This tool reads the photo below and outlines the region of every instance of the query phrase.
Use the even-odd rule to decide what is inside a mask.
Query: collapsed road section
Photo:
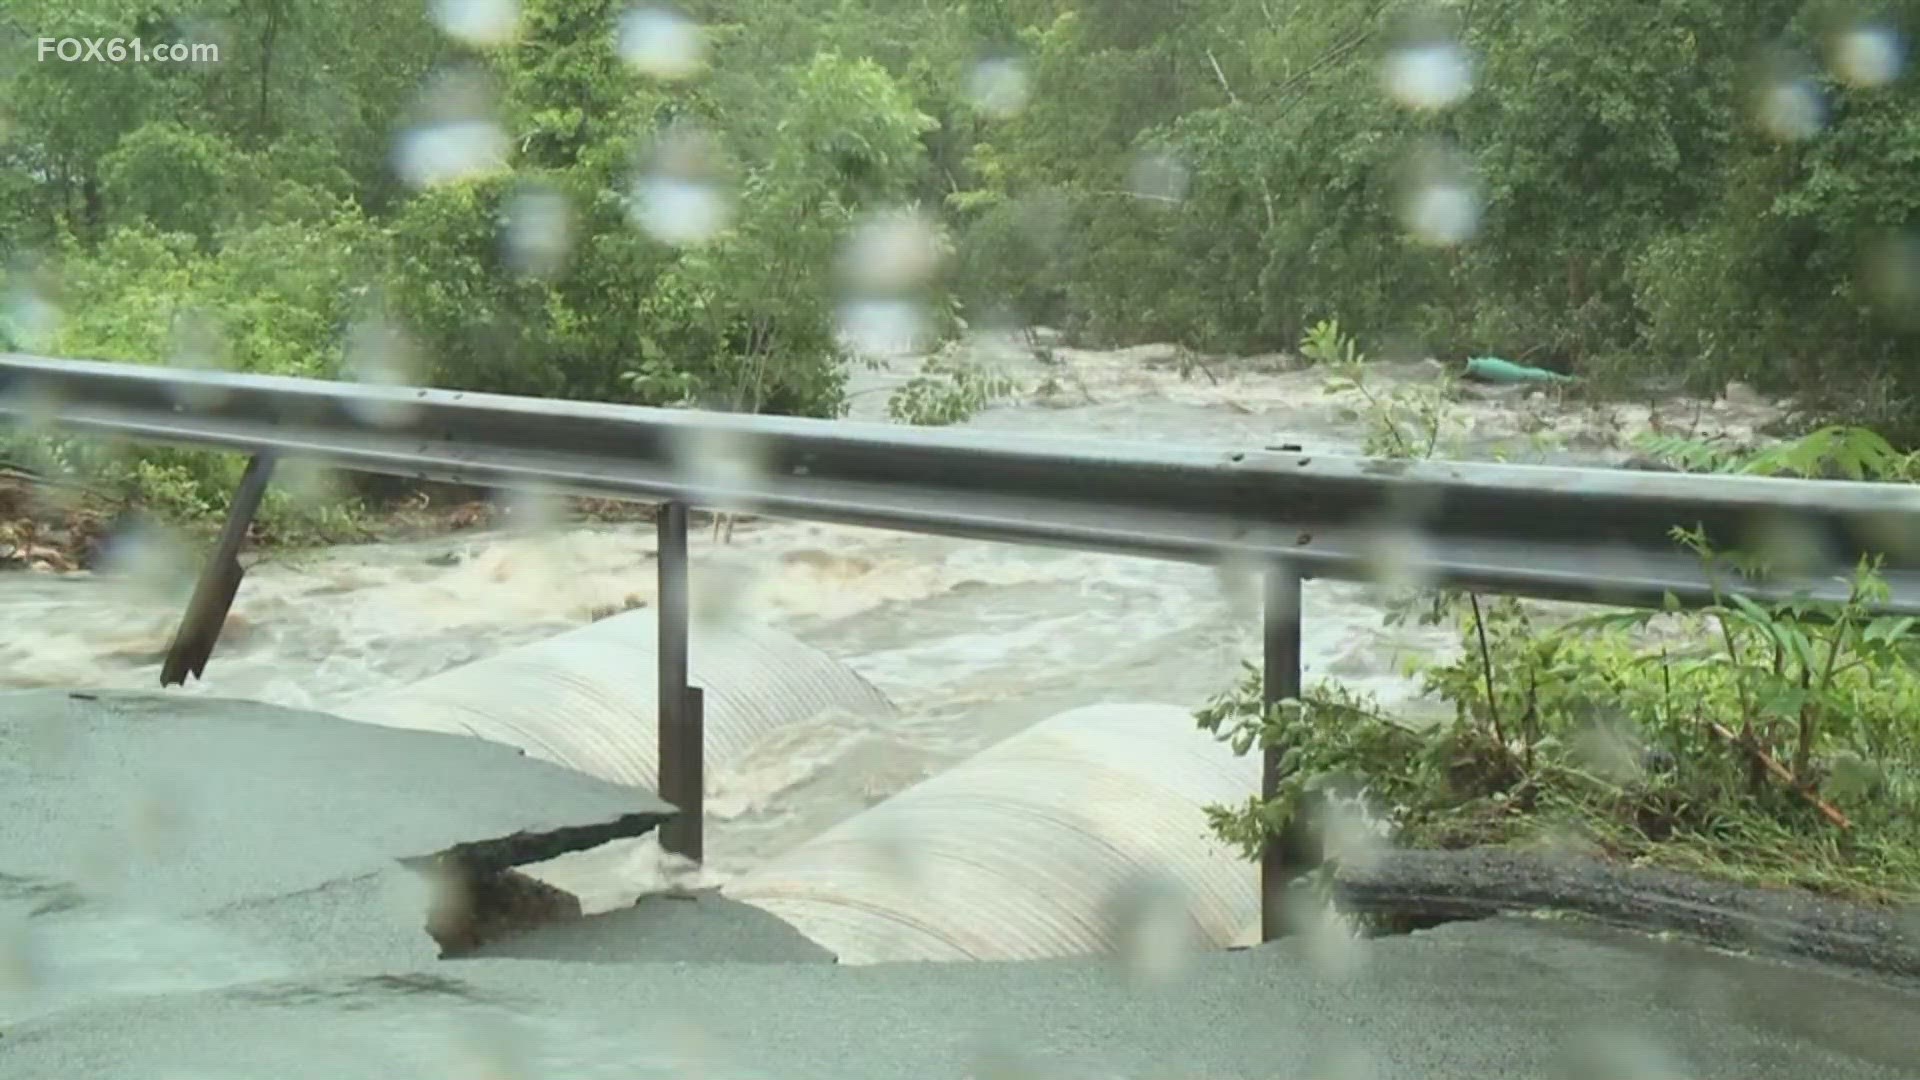
[[[220,981],[211,957],[248,976],[334,963],[405,965],[466,952],[506,932],[579,916],[577,899],[516,872],[513,868],[650,832],[676,812],[652,795],[529,758],[515,748],[466,737],[386,728],[254,703],[139,692],[0,692],[0,938],[12,939],[14,982],[32,984],[35,964],[56,963],[99,992],[155,951],[184,954],[176,977]]]

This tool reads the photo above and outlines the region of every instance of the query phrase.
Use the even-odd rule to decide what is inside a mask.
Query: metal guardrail
[[[1264,571],[1266,695],[1271,703],[1300,693],[1300,579],[1376,580],[1384,573],[1437,586],[1628,606],[1705,602],[1726,591],[1758,598],[1845,596],[1838,578],[1868,553],[1884,556],[1890,611],[1920,615],[1920,487],[1453,462],[1409,463],[1318,454],[1288,447],[1241,451],[1103,443],[762,416],[745,416],[0,354],[0,417],[29,426],[247,453],[255,460],[162,674],[167,685],[201,672],[241,578],[235,556],[276,457],[406,477],[667,503],[659,519],[661,796],[673,790],[694,820],[674,835],[676,850],[699,856],[699,693],[686,685],[687,506],[942,535],[1242,567]],[[1673,540],[1675,527],[1699,528],[1717,550],[1789,545],[1806,561],[1799,573],[1762,584],[1714,572]],[[1287,854],[1276,849],[1263,859],[1263,895],[1273,897]],[[1277,758],[1269,752],[1263,786],[1270,795],[1278,783]]]

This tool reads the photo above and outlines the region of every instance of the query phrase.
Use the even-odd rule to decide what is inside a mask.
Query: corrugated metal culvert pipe
[[[530,755],[610,781],[657,790],[657,622],[652,610],[639,610],[612,616],[555,637],[462,666],[408,686],[356,699],[338,712],[346,718],[378,725],[471,735],[524,749]],[[845,665],[783,633],[763,627],[695,625],[690,639],[690,682],[705,689],[705,743],[709,775],[739,758],[749,747],[775,730],[829,713],[890,718],[895,711],[884,695]]]
[[[1259,789],[1259,758],[1238,756],[1198,728],[1188,711],[1166,705],[1098,705],[1059,714],[846,821],[726,887],[725,894],[780,917],[848,963],[926,960],[1014,960],[1114,952],[1130,948],[1116,905],[1147,882],[1162,881],[1183,898],[1195,945],[1217,948],[1240,942],[1258,917],[1257,868],[1211,835],[1203,808],[1212,803],[1238,803]]]

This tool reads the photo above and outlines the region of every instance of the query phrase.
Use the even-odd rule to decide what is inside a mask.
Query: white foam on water
[[[836,656],[889,695],[901,713],[884,730],[827,716],[793,727],[709,777],[709,846],[715,868],[732,873],[782,851],[891,794],[1057,712],[1101,701],[1160,701],[1191,707],[1228,687],[1260,645],[1249,605],[1228,594],[1214,568],[807,523],[743,521],[726,545],[701,526],[691,533],[694,590],[729,617],[764,621]],[[550,523],[544,528],[336,548],[297,557],[277,554],[251,567],[207,676],[183,691],[324,710],[378,690],[398,687],[588,622],[596,611],[654,602],[653,526]],[[1238,447],[1301,443],[1308,452],[1353,452],[1366,436],[1353,393],[1326,390],[1326,375],[1281,358],[1185,358],[1167,345],[1105,351],[1054,349],[1055,366],[1038,364],[1012,336],[985,336],[976,345],[1025,383],[1024,397],[975,417],[973,428]],[[179,612],[136,596],[104,575],[0,574],[0,687],[61,686],[152,688]],[[1415,689],[1400,673],[1407,656],[1433,656],[1455,646],[1448,630],[1383,629],[1378,597],[1360,585],[1307,583],[1304,658],[1308,680],[1334,674],[1393,703],[1411,701]],[[1457,407],[1459,432],[1480,449],[1543,424],[1591,459],[1625,455],[1619,438],[1652,422],[1645,405],[1581,408],[1519,393],[1467,399]],[[1766,402],[1703,403],[1690,417],[1702,433],[1747,438],[1778,410]],[[1432,380],[1434,364],[1376,362],[1369,377],[1387,384]],[[615,860],[610,895],[645,885],[648,863]],[[896,385],[902,370],[856,371],[854,391]],[[870,416],[884,394],[856,397]]]

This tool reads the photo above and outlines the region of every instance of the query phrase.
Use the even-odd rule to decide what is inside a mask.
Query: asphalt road
[[[441,960],[421,929],[420,889],[398,860],[471,842],[488,859],[538,857],[535,846],[579,842],[661,808],[654,800],[463,739],[366,728],[314,714],[186,698],[84,702],[41,693],[0,695],[0,1076],[7,1080],[528,1078],[763,1077],[820,1078],[1154,1077],[1158,1080],[1564,1077],[1570,1080],[1881,1080],[1920,1077],[1920,994],[1826,968],[1747,958],[1558,920],[1498,919],[1343,947],[1336,966],[1308,940],[1194,958],[1169,982],[1142,986],[1116,958],[1022,964],[840,966],[765,913],[720,899],[645,898],[636,909],[534,931],[462,960]]]

